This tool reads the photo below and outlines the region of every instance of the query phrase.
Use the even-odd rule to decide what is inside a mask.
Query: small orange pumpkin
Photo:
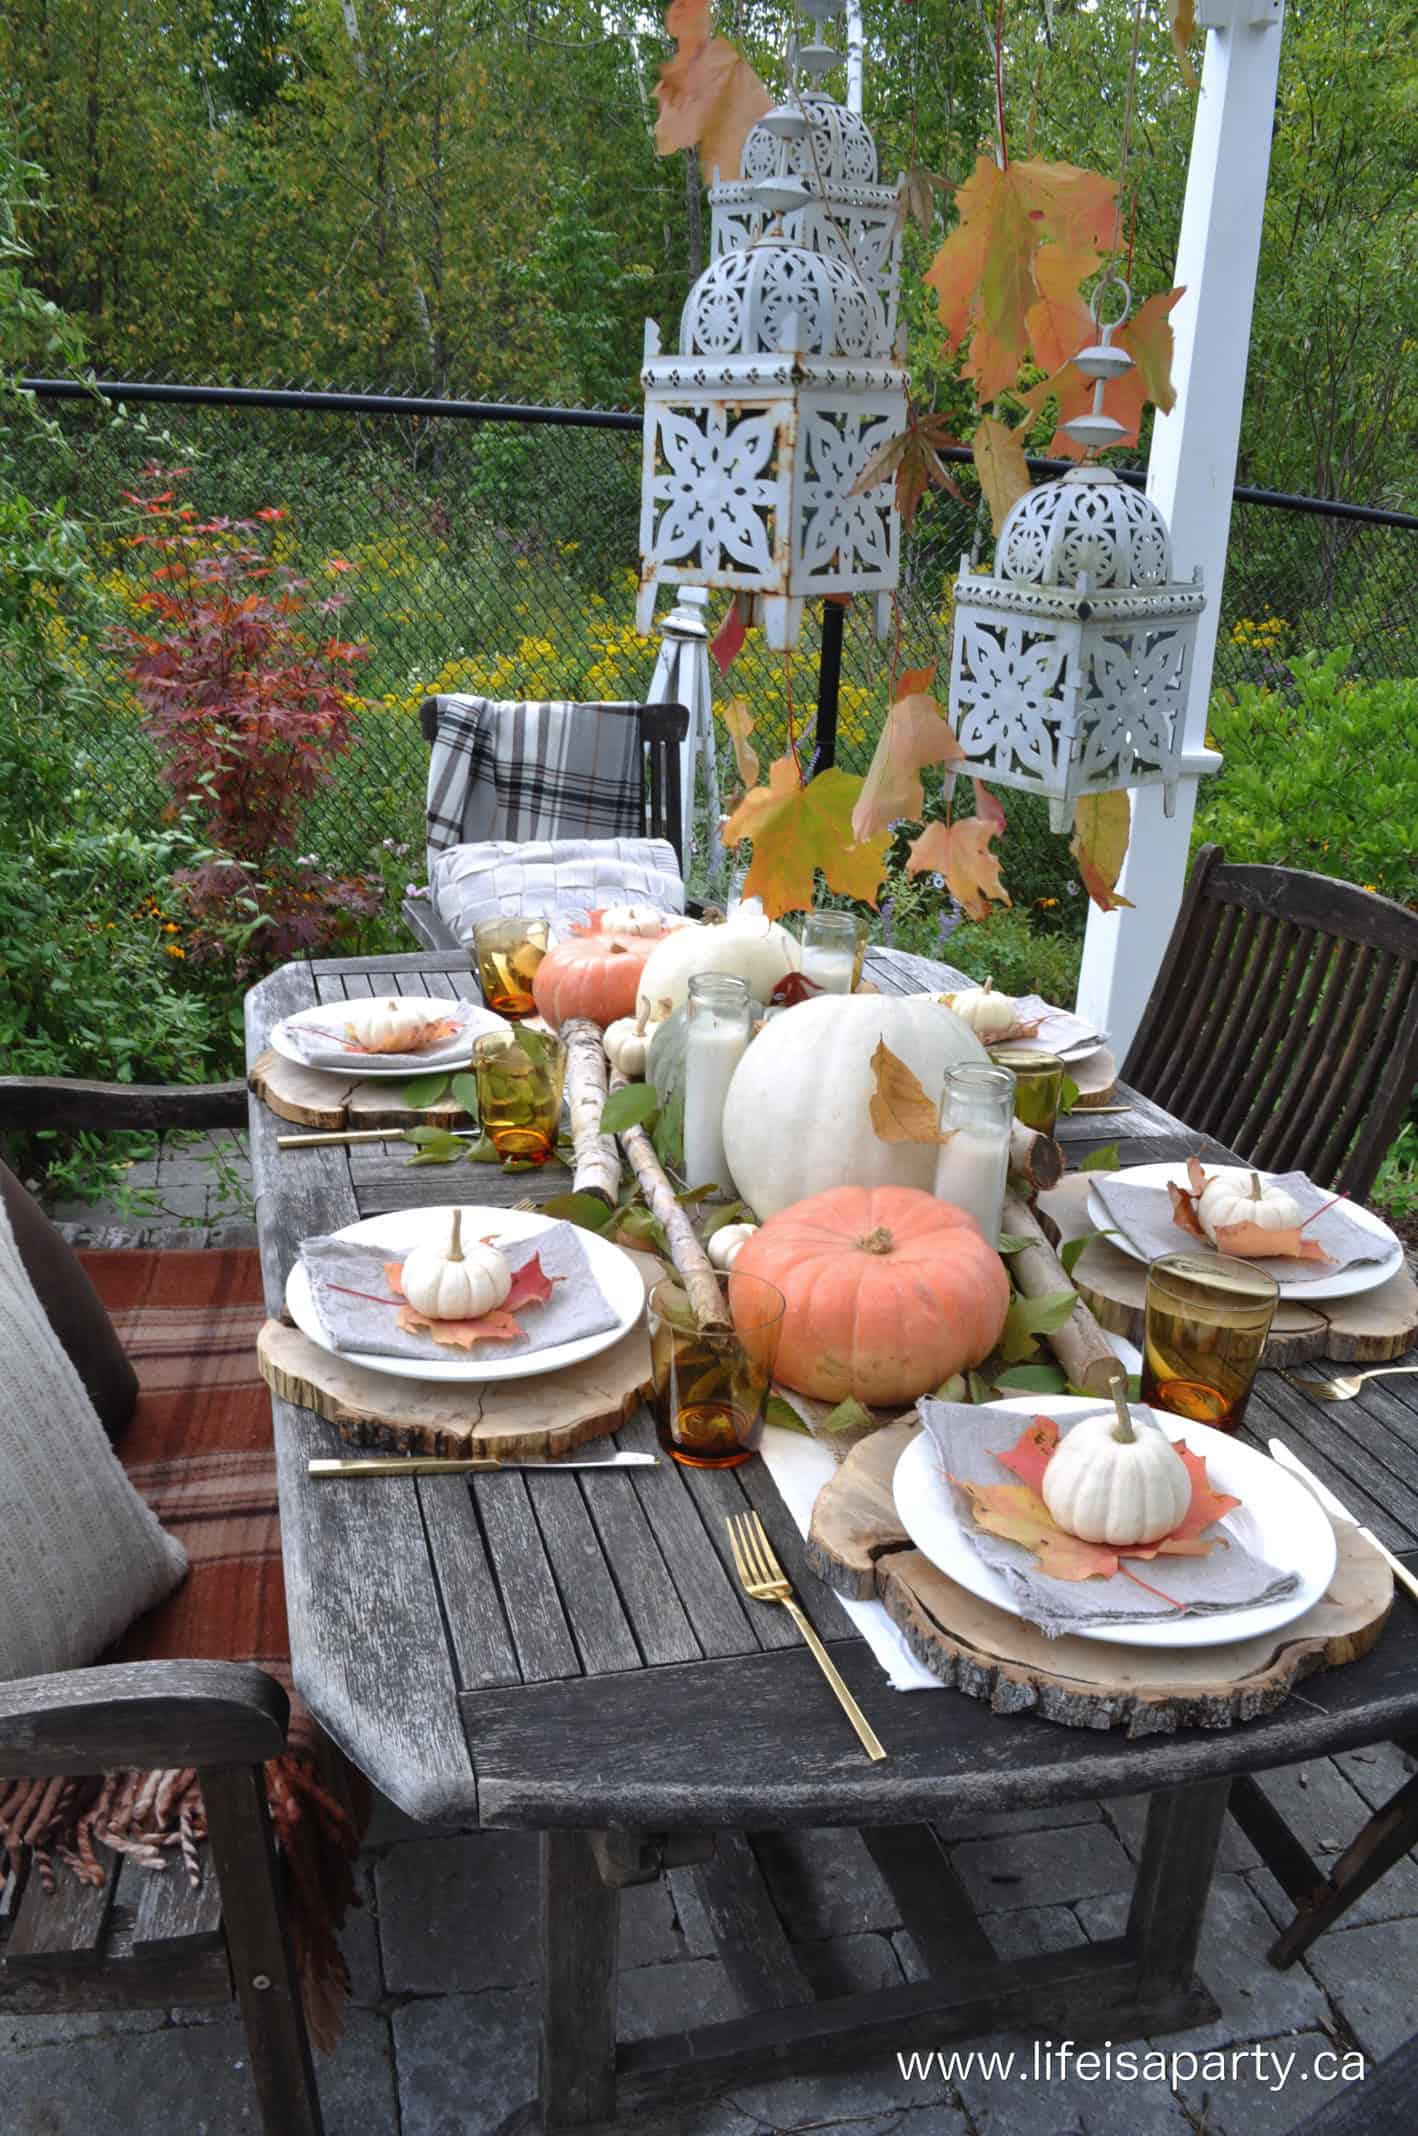
[[[740,1249],[733,1268],[775,1283],[786,1300],[776,1371],[782,1384],[816,1398],[837,1402],[851,1396],[874,1407],[908,1402],[987,1358],[1002,1333],[1011,1288],[1001,1260],[967,1213],[915,1188],[843,1186],[810,1197],[772,1216]]]
[[[603,1028],[620,1018],[634,1015],[641,971],[660,938],[577,930],[558,944],[542,959],[533,980],[533,996],[539,1012],[554,1028],[575,1017],[588,1018]]]

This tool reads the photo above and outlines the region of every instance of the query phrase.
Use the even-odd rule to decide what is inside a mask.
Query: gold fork
[[[1365,1382],[1380,1377],[1418,1373],[1418,1366],[1408,1365],[1375,1368],[1348,1376],[1337,1376],[1327,1381],[1307,1377],[1291,1372],[1284,1375],[1297,1389],[1323,1401],[1336,1402],[1353,1399],[1360,1393]]]
[[[756,1512],[726,1517],[729,1539],[740,1581],[746,1593],[754,1600],[780,1603],[788,1610],[827,1679],[871,1760],[880,1761],[888,1755],[797,1601]]]

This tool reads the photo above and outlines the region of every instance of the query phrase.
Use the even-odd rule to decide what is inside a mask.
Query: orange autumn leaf
[[[940,318],[950,348],[957,348],[969,337],[972,345],[964,369],[985,401],[1013,384],[1023,360],[1033,347],[1031,315],[1041,304],[1044,310],[1035,322],[1046,339],[1060,328],[1055,313],[1063,298],[1064,263],[1055,261],[1045,271],[1048,289],[1041,286],[1038,269],[1041,250],[1051,244],[1077,257],[1101,252],[1112,241],[1116,181],[1072,166],[1031,159],[1016,160],[1005,170],[981,155],[972,174],[955,193],[959,219],[924,278],[936,291]]]
[[[767,784],[755,787],[743,797],[723,828],[724,845],[735,845],[747,838],[754,842],[753,858],[743,886],[744,897],[760,896],[769,917],[812,908],[815,872],[820,869],[831,890],[873,905],[883,877],[889,833],[858,842],[851,831],[851,816],[864,782],[834,767],[805,783],[791,753],[771,764]]]
[[[545,1303],[551,1298],[557,1278],[548,1277],[542,1267],[539,1253],[533,1253],[513,1274],[510,1289],[501,1309],[511,1314],[524,1305]]]
[[[924,796],[920,773],[926,765],[949,765],[961,759],[965,753],[928,689],[905,689],[891,707],[882,728],[863,787],[852,814],[852,833],[860,841],[871,837],[901,820],[920,821],[924,811]],[[911,683],[915,675],[907,675],[902,682]]]
[[[1132,909],[1132,902],[1115,889],[1127,850],[1131,829],[1131,815],[1127,792],[1119,789],[1081,796],[1075,805],[1075,818],[1070,848],[1089,898],[1104,912],[1124,907]]]
[[[1045,372],[1055,372],[1098,337],[1098,331],[1081,293],[1081,283],[1090,278],[1100,264],[1100,255],[1091,249],[1076,250],[1060,245],[1042,247],[1035,262],[1035,276],[1040,295],[1028,313],[1027,322],[1034,360]]]
[[[1172,41],[1177,54],[1182,75],[1187,87],[1195,90],[1198,86],[1198,79],[1190,57],[1189,47],[1196,30],[1194,0],[1168,0],[1168,12]]]
[[[1300,1226],[1268,1229],[1250,1221],[1216,1226],[1214,1242],[1219,1251],[1245,1258],[1294,1258],[1332,1265],[1333,1257],[1315,1240],[1304,1237]]]
[[[1176,404],[1171,374],[1175,340],[1169,315],[1186,290],[1180,287],[1150,297],[1113,337],[1113,343],[1133,356],[1133,368],[1105,390],[1104,410],[1126,426],[1118,445],[1137,443],[1143,407],[1150,402],[1166,413]],[[1048,449],[1053,456],[1079,458],[1085,450],[1062,429],[1062,423],[1092,409],[1093,383],[1067,365],[1059,377],[1045,384],[1059,395],[1059,425]],[[1048,389],[1034,388],[1033,393],[1049,397]]]
[[[677,55],[662,68],[655,92],[659,107],[654,143],[661,156],[682,148],[697,147],[705,182],[738,180],[743,143],[755,122],[773,107],[773,100],[749,64],[728,40],[711,35],[711,0],[672,0],[665,17],[667,32],[677,40]]]
[[[1190,1449],[1183,1441],[1174,1441],[1174,1447],[1186,1466],[1191,1481],[1192,1495],[1187,1514],[1165,1540],[1168,1544],[1199,1537],[1204,1529],[1241,1505],[1241,1500],[1233,1495],[1217,1491],[1209,1484],[1204,1457]]]
[[[1055,1524],[1041,1497],[1026,1485],[976,1485],[951,1476],[950,1480],[968,1495],[976,1527],[1018,1544],[1034,1554],[1039,1569],[1049,1577],[1071,1582],[1111,1577],[1120,1570],[1118,1554],[1106,1546],[1089,1543],[1066,1533]]]
[[[414,1053],[440,1043],[456,1035],[462,1027],[456,1019],[432,1016],[423,1024],[394,1033],[385,1044],[373,1045],[361,1041],[356,1037],[354,1024],[345,1024],[345,1045],[349,1052],[374,1056],[383,1053]]]
[[[1001,881],[999,857],[990,850],[990,842],[998,833],[999,825],[988,817],[975,817],[946,824],[932,822],[908,850],[907,873],[940,872],[969,919],[985,918],[991,900],[1009,906],[1012,902]]]
[[[1032,485],[1020,432],[986,414],[981,420],[971,442],[972,456],[991,515],[992,530],[998,537],[1010,510]]]
[[[872,1126],[877,1138],[889,1144],[942,1144],[950,1138],[938,1128],[938,1108],[912,1070],[888,1048],[884,1040],[879,1040],[870,1062],[875,1080],[868,1107]]]
[[[399,1312],[397,1323],[400,1329],[410,1333],[427,1333],[434,1342],[446,1347],[471,1350],[476,1344],[486,1341],[498,1342],[516,1339],[525,1332],[512,1314],[502,1309],[496,1309],[475,1319],[459,1320],[429,1318],[405,1303]]]
[[[755,725],[745,698],[737,697],[722,709],[722,716],[731,740],[735,762],[740,778],[747,789],[756,786],[760,773],[760,761],[749,740]]]
[[[1037,1493],[1041,1490],[1044,1471],[1059,1443],[1060,1435],[1058,1424],[1046,1415],[1036,1415],[1014,1446],[997,1456],[1001,1463],[1012,1471],[1024,1484]]]

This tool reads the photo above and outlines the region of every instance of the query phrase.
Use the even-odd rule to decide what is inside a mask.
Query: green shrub
[[[1418,907],[1418,677],[1363,682],[1346,678],[1353,651],[1344,646],[1323,656],[1313,652],[1295,657],[1282,672],[1283,687],[1244,684],[1213,696],[1209,739],[1225,754],[1224,770],[1200,789],[1195,840],[1221,843],[1231,861],[1291,865],[1358,884]]]

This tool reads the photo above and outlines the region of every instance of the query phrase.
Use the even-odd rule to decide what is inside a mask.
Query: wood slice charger
[[[860,1600],[880,1600],[917,1658],[943,1682],[1005,1713],[1032,1712],[1070,1727],[1124,1728],[1133,1737],[1191,1726],[1222,1727],[1270,1713],[1309,1673],[1361,1657],[1376,1643],[1393,1601],[1393,1581],[1387,1565],[1349,1526],[1337,1526],[1338,1563],[1328,1592],[1309,1612],[1275,1634],[1206,1648],[1148,1649],[1070,1637],[1049,1640],[1038,1628],[973,1596],[930,1563],[908,1540],[897,1516],[891,1488],[896,1462],[920,1426],[911,1418],[886,1427],[855,1446],[817,1497],[807,1549],[817,1573],[838,1593]]]
[[[648,1331],[642,1317],[615,1343],[594,1356],[552,1372],[505,1380],[458,1384],[410,1379],[370,1370],[319,1347],[291,1325],[268,1319],[258,1339],[258,1361],[263,1378],[274,1394],[329,1421],[349,1443],[371,1450],[450,1456],[553,1460],[596,1438],[614,1432],[629,1420],[651,1383]],[[632,1256],[648,1290],[662,1272],[658,1260],[639,1254]]]

